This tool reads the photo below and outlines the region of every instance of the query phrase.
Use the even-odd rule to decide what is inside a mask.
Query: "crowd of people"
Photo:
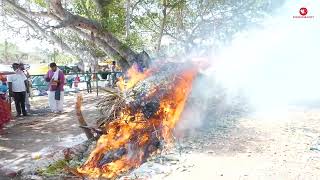
[[[20,63],[13,63],[12,66],[14,73],[10,73],[7,77],[3,75],[0,76],[0,131],[4,125],[5,124],[9,122],[11,118],[11,103],[10,99],[13,98],[15,103],[16,111],[16,115],[17,117],[24,116],[28,116],[28,112],[30,112],[29,94],[31,85],[29,82],[28,78],[30,77],[28,72],[24,69],[24,64]],[[7,94],[9,94],[9,98],[8,96]],[[9,93],[6,92],[8,91]]]
[[[113,87],[114,87],[117,81],[117,75],[116,62],[114,61],[113,60],[111,65],[104,66],[104,68],[100,69],[99,72],[101,74],[101,78],[104,79],[106,79],[108,82],[108,86]]]
[[[32,83],[28,71],[23,63],[13,63],[12,68],[14,72],[7,74],[0,74],[0,132],[2,127],[12,119],[11,114],[11,99],[13,99],[16,111],[16,117],[20,117],[29,116],[31,111],[31,107],[29,99],[32,88]],[[64,93],[64,85],[68,85],[68,79],[65,75],[63,71],[58,67],[56,63],[50,63],[50,68],[44,77],[44,79],[48,84],[48,95],[49,107],[52,113],[63,113]],[[112,62],[109,73],[109,82],[112,87],[116,82],[117,77],[116,72],[116,63]],[[90,93],[92,92],[91,80],[95,78],[89,69],[84,75],[85,80],[87,87],[87,92]],[[78,75],[73,79],[74,86],[77,86],[80,82],[80,78]]]
[[[11,117],[11,98],[13,98],[15,106],[16,112],[16,117],[27,116],[30,114],[31,106],[29,100],[31,89],[30,75],[22,63],[13,63],[12,65],[13,73],[10,73],[5,76],[4,74],[0,74],[0,132],[4,125],[10,121]],[[64,98],[63,87],[65,83],[64,73],[59,69],[55,63],[50,63],[50,69],[45,76],[45,80],[48,82],[49,86],[49,94],[48,94],[50,110],[55,113],[63,113],[63,100]]]

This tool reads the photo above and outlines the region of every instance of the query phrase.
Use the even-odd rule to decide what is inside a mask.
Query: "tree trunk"
[[[77,15],[73,14],[67,10],[62,6],[61,0],[51,0],[47,10],[47,12],[32,12],[25,9],[13,1],[9,0],[2,0],[8,5],[9,5],[14,12],[18,17],[17,19],[24,21],[27,25],[31,27],[43,36],[51,40],[60,45],[62,49],[78,57],[82,53],[81,50],[79,52],[75,52],[54,33],[46,30],[41,27],[36,21],[37,18],[44,17],[46,21],[49,19],[57,21],[60,24],[52,28],[69,28],[79,34],[87,40],[90,41],[94,40],[98,47],[104,51],[109,55],[116,60],[123,70],[125,71],[135,63],[139,61],[139,54],[135,52],[129,47],[123,43],[118,39],[110,32],[103,28],[99,23],[94,20],[90,19]],[[103,5],[107,3],[101,0],[95,2]],[[86,55],[81,55],[82,57],[86,57]]]
[[[130,34],[130,28],[131,12],[131,2],[130,0],[126,0],[126,36],[127,40]]]
[[[120,54],[120,56],[126,60],[130,66],[136,61],[136,58],[137,54],[130,48],[123,43],[109,32],[102,28],[100,24],[94,20],[85,18],[81,16],[75,15],[69,12],[62,7],[61,0],[51,0],[50,7],[50,11],[58,17],[61,21],[60,26],[62,27],[73,26],[78,28],[81,29],[89,31],[95,35],[95,36],[100,38],[105,41],[106,44]]]
[[[95,37],[95,42],[97,46],[102,47],[100,48],[104,51],[117,62],[124,71],[131,67],[130,66],[126,60],[116,51],[111,47],[102,39],[98,37]],[[77,28],[73,27],[71,27],[72,30],[76,32],[82,37],[88,40],[92,39],[91,38],[91,36],[90,36],[86,33]]]
[[[156,52],[159,52],[161,47],[161,43],[163,35],[166,22],[167,16],[167,0],[163,0],[163,5],[164,7],[162,11],[163,15],[163,17],[160,28],[159,36],[156,50],[158,51]]]

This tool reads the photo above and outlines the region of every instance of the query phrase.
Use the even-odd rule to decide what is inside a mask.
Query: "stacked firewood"
[[[152,70],[152,75],[134,85],[132,88],[126,89],[122,91],[117,88],[115,89],[104,89],[106,95],[102,98],[98,104],[98,107],[101,113],[101,118],[97,122],[98,126],[102,126],[107,123],[115,119],[119,116],[119,112],[123,109],[129,107],[132,113],[134,113],[136,109],[142,109],[145,118],[148,119],[158,110],[161,98],[167,93],[169,89],[173,89],[174,83],[172,83],[177,77],[180,72],[190,67],[190,64],[172,63],[166,63],[160,66],[156,67],[155,66]]]
[[[105,94],[98,103],[97,105],[100,111],[101,116],[100,117],[97,121],[97,124],[99,127],[117,118],[121,110],[125,105],[125,93],[117,89],[104,89],[104,90],[106,93]]]

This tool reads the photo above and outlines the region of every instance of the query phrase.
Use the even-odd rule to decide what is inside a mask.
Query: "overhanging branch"
[[[122,58],[120,54],[111,47],[110,47],[108,43],[107,43],[102,39],[98,37],[95,37],[94,41],[101,47],[102,47],[103,51],[107,53],[110,56],[116,60],[124,69],[128,69],[130,66],[125,59]],[[78,35],[79,35],[85,39],[89,41],[93,40],[92,39],[91,35],[90,35],[87,33],[78,28],[74,27],[70,27],[70,29],[78,33]]]
[[[116,38],[109,32],[104,30],[99,23],[93,20],[89,19],[76,15],[73,14],[67,11],[62,7],[61,0],[51,0],[50,7],[50,11],[60,18],[64,21],[69,23],[68,27],[78,27],[76,28],[87,30],[94,33],[96,37],[100,37],[99,38],[104,40],[110,47],[117,52],[120,56],[128,61],[128,64],[132,65],[136,60],[137,54],[120,41]]]
[[[22,7],[13,0],[3,0],[14,12],[19,18],[18,20],[22,20],[31,27],[33,28],[42,35],[58,44],[60,44],[62,49],[64,49],[70,53],[77,56],[78,54],[73,52],[67,44],[63,43],[61,39],[51,30],[50,32],[46,29],[53,28],[51,29],[60,28],[70,28],[74,30],[78,29],[85,34],[86,39],[90,41],[94,37],[96,43],[98,44],[99,48],[103,49],[106,53],[117,59],[123,66],[121,66],[125,69],[132,65],[136,61],[138,56],[133,50],[128,47],[118,39],[111,33],[105,30],[97,21],[73,14],[65,9],[62,5],[61,0],[55,0],[45,1],[48,3],[48,7],[47,11],[43,11],[37,12],[27,10]],[[48,23],[49,19],[59,23],[59,24],[55,26],[43,25],[49,28],[41,27],[40,23],[37,17],[40,17]],[[110,0],[98,1],[103,4],[109,3]]]

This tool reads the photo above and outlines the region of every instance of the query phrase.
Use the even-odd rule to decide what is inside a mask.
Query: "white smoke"
[[[205,78],[199,80],[194,84],[192,98],[201,100],[194,105],[188,106],[185,111],[177,130],[193,129],[214,122],[223,121],[222,116],[228,116],[235,111],[242,110],[237,106],[247,106],[246,102],[242,105],[243,100],[237,101],[233,101],[237,94],[244,96],[255,112],[276,112],[285,110],[291,104],[300,101],[320,100],[320,61],[319,57],[320,49],[320,1],[306,0],[302,2],[292,1],[288,1],[273,14],[270,15],[259,28],[253,28],[247,31],[239,33],[233,40],[230,46],[225,48],[217,55],[212,55],[211,60],[212,64],[210,68],[205,71]],[[315,16],[311,19],[296,19],[292,16],[299,16],[299,8],[306,7],[309,11],[308,16]],[[217,95],[217,104],[213,103]],[[226,108],[230,108],[229,112]],[[233,105],[234,102],[238,104]]]
[[[319,58],[320,48],[320,1],[308,0],[302,2],[298,1],[289,1],[274,14],[269,17],[263,24],[263,28],[255,29],[245,32],[240,33],[233,41],[231,46],[224,49],[220,55],[213,57],[215,64],[208,72],[216,77],[220,83],[221,83],[231,91],[236,91],[240,90],[244,91],[247,96],[256,108],[276,107],[285,106],[296,101],[307,100],[320,99],[320,62]],[[294,19],[293,16],[298,16],[300,7],[306,7],[309,11],[308,15],[315,17],[311,19]]]

